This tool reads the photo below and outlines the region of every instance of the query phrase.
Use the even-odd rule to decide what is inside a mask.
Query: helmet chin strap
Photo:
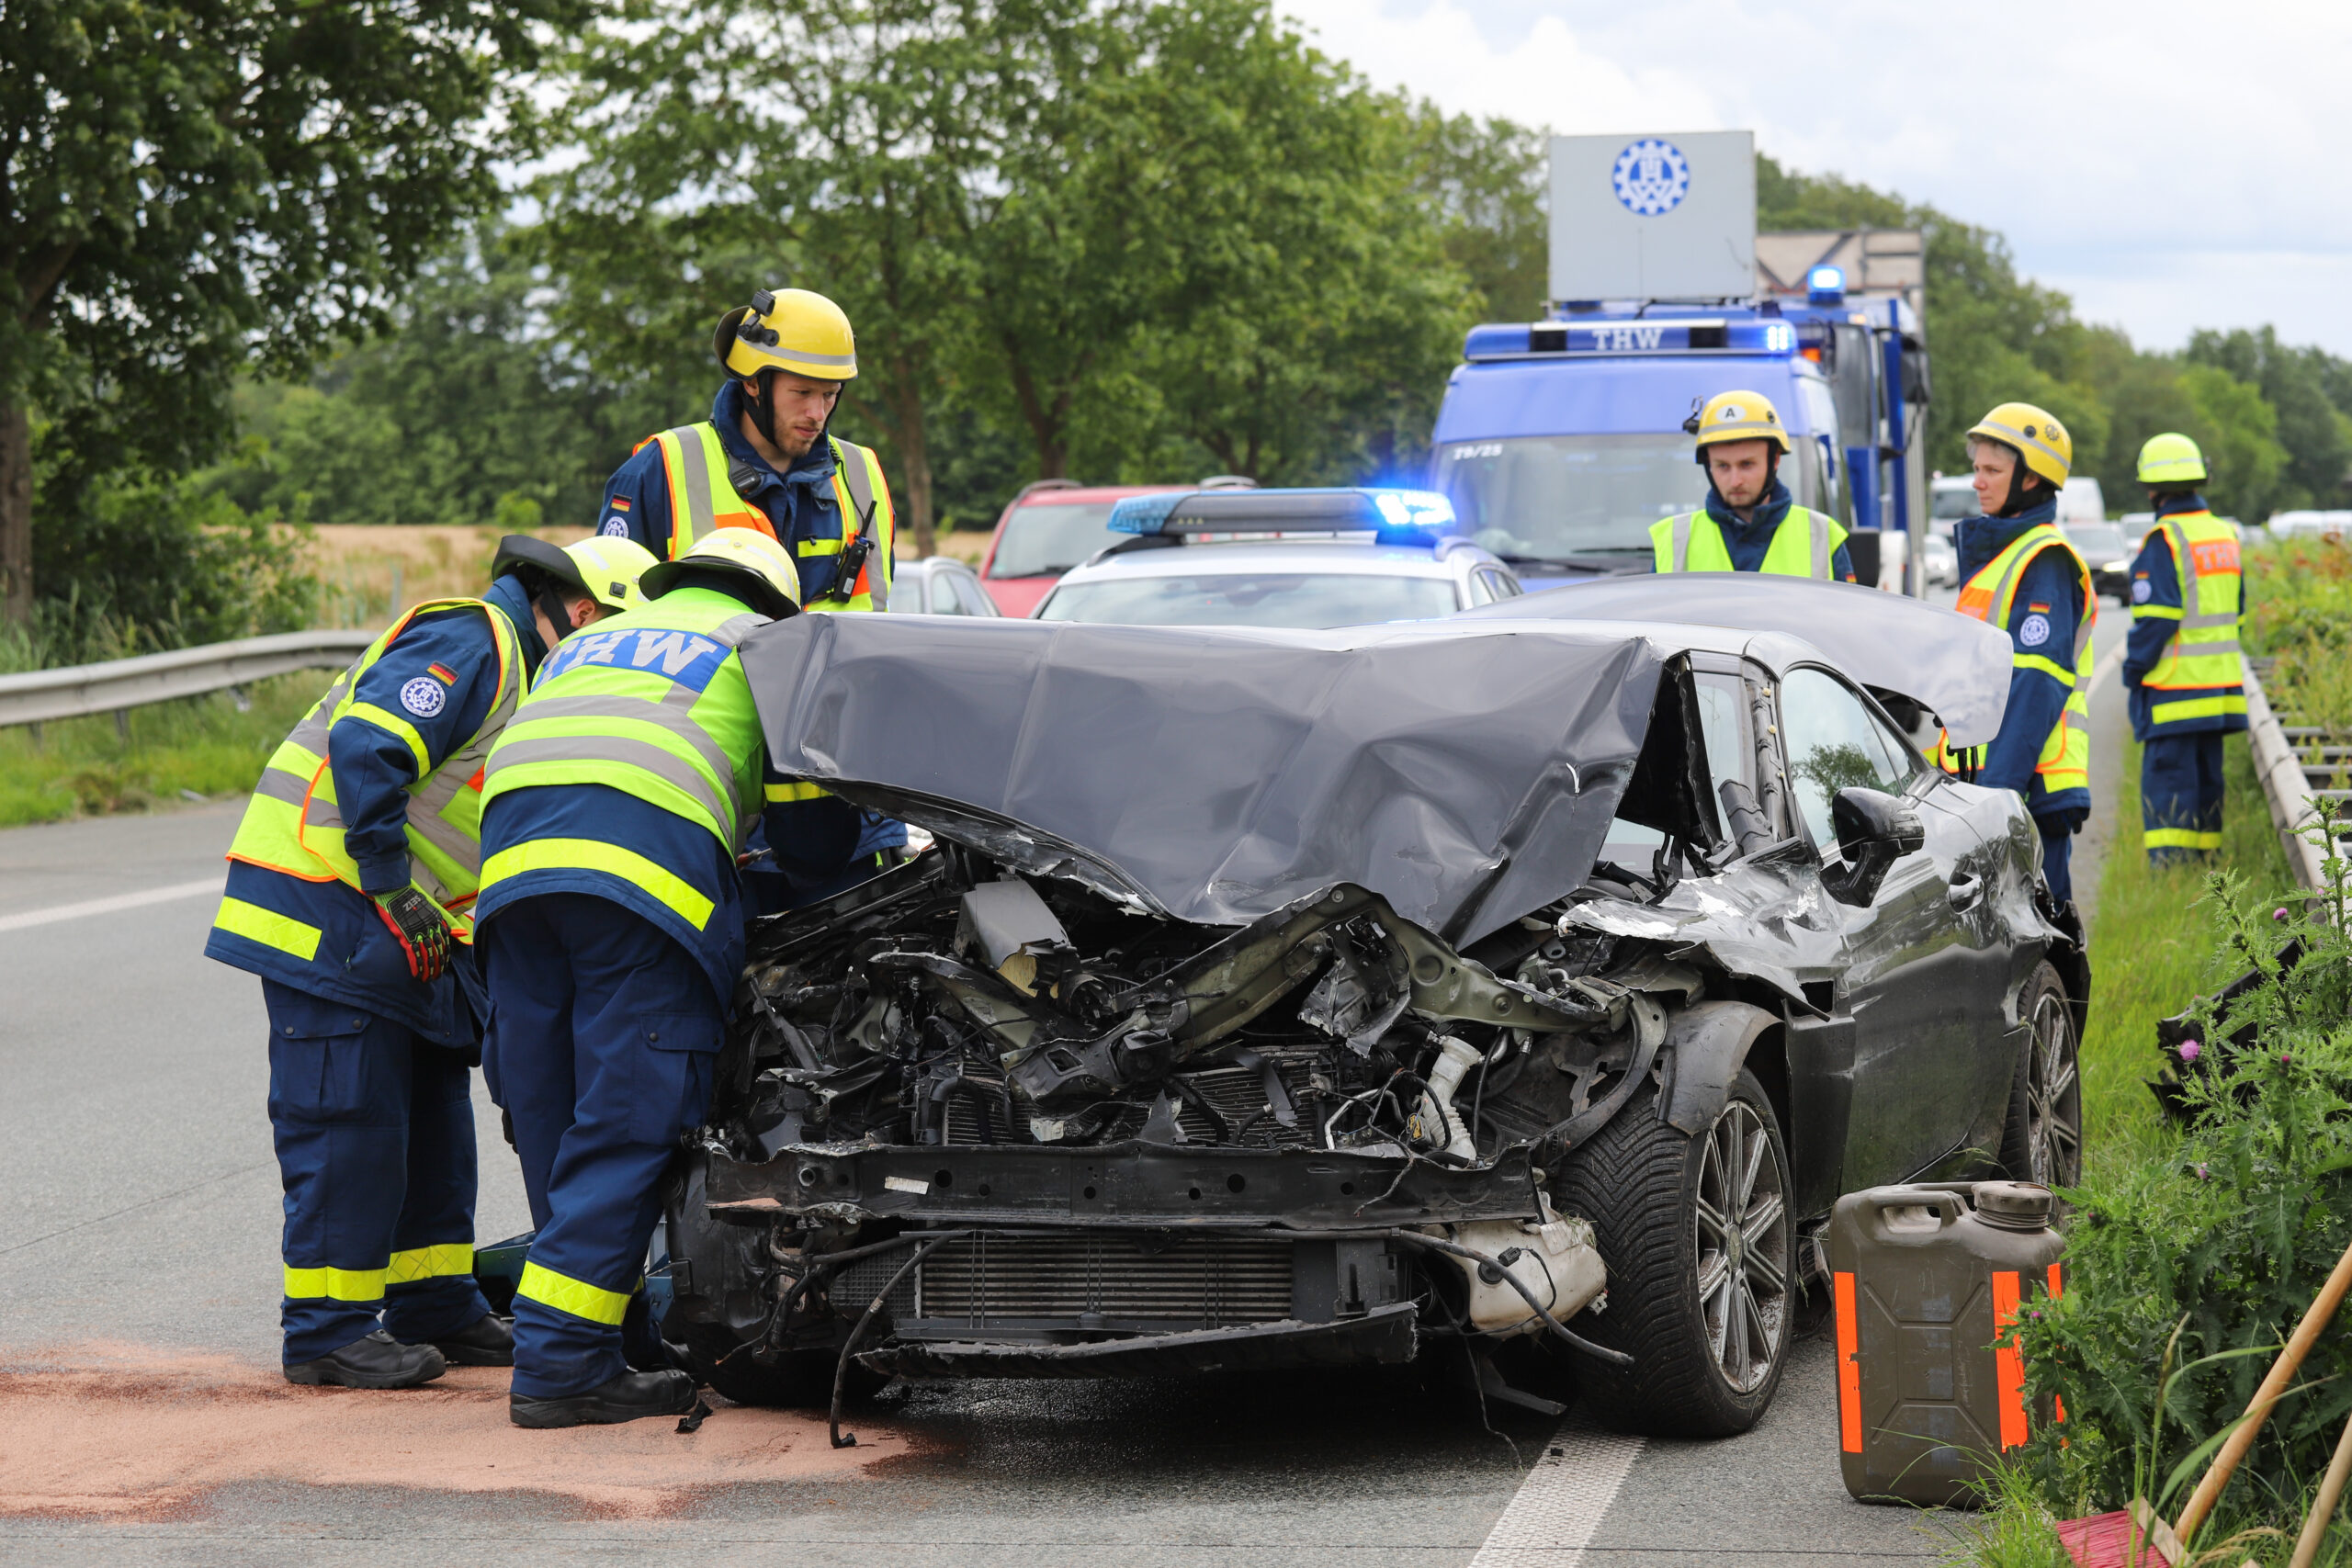
[[[763,369],[752,380],[755,390],[749,395],[754,425],[771,447],[777,447],[774,423],[774,412],[769,393],[775,372],[772,369]]]
[[[2014,517],[2024,509],[2027,495],[2026,483],[2030,472],[2020,454],[2012,472],[2007,494],[1997,514],[2005,518]]]

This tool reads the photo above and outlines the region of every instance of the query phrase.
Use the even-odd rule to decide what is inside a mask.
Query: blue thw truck
[[[1772,236],[1760,269],[1753,224],[1752,143],[1744,132],[1674,139],[1692,146],[1726,140],[1720,185],[1746,184],[1745,225],[1736,199],[1727,214],[1675,199],[1661,215],[1636,211],[1671,197],[1675,163],[1643,185],[1638,152],[1657,147],[1676,155],[1686,192],[1706,174],[1697,152],[1686,160],[1667,139],[1633,139],[1616,163],[1619,178],[1600,188],[1623,213],[1563,185],[1577,176],[1564,143],[1617,144],[1627,138],[1563,138],[1554,141],[1554,303],[1542,321],[1480,324],[1470,331],[1433,431],[1430,486],[1451,496],[1462,533],[1510,563],[1531,591],[1586,578],[1652,570],[1651,525],[1703,505],[1708,484],[1683,423],[1708,397],[1735,389],[1762,393],[1777,406],[1795,446],[1779,470],[1799,504],[1834,516],[1853,534],[1849,548],[1862,581],[1917,594],[1917,540],[1927,523],[1920,443],[1928,372],[1916,289],[1848,289],[1847,268],[1826,257],[1868,261],[1870,235]],[[1768,263],[1792,254],[1789,239],[1825,256],[1783,285]],[[1704,265],[1696,272],[1666,264],[1679,243],[1700,248]],[[1635,232],[1633,251],[1611,255],[1611,223]],[[1566,290],[1605,288],[1634,297],[1576,298]]]

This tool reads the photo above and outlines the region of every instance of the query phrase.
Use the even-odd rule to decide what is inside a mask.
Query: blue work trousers
[[[2075,815],[2035,819],[2041,843],[2041,861],[2044,876],[2054,900],[2062,906],[2072,902],[2074,897],[2071,883],[2071,840],[2076,826]]]
[[[627,1370],[620,1326],[641,1283],[648,1242],[660,1212],[660,1182],[684,1135],[702,1122],[724,1029],[721,1006],[697,960],[665,932],[617,903],[588,894],[555,893],[526,898],[496,910],[481,930],[492,1009],[484,1064],[492,1096],[510,1115],[536,1231],[515,1301],[515,1394],[546,1399],[587,1392]]]
[[[2223,760],[2224,733],[2216,729],[2182,734],[2157,734],[2143,745],[2142,785],[2143,840],[2151,863],[2163,864],[2204,860],[2221,847],[2224,794]]]
[[[269,1110],[283,1187],[284,1361],[290,1366],[328,1355],[381,1326],[404,1343],[424,1342],[467,1326],[489,1311],[472,1276],[473,1215],[477,1187],[477,1157],[468,1060],[458,1052],[426,1041],[394,1021],[266,979],[262,982],[269,1022]]]

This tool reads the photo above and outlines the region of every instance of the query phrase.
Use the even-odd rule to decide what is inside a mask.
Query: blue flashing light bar
[[[1797,351],[1794,325],[1785,321],[1760,318],[1726,320],[1623,319],[1610,321],[1541,321],[1530,324],[1493,324],[1473,327],[1464,343],[1464,357],[1475,361],[1559,354],[1572,356],[1720,353],[1789,355]]]
[[[1812,267],[1807,276],[1808,302],[1815,305],[1833,306],[1843,302],[1846,290],[1846,279],[1842,268],[1829,264]]]
[[[1374,533],[1379,543],[1429,546],[1452,531],[1457,519],[1451,499],[1439,492],[1407,489],[1306,488],[1166,492],[1126,498],[1115,502],[1106,526],[1112,531],[1135,535]]]

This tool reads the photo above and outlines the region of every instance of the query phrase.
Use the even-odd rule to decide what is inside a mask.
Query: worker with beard
[[[2087,563],[2055,524],[2059,495],[2071,468],[2071,437],[2055,417],[2033,405],[2014,401],[1997,406],[1967,433],[1973,487],[1982,515],[1959,521],[1954,536],[1962,582],[1957,610],[2007,631],[2014,646],[2009,693],[1998,735],[1986,745],[1958,751],[1939,742],[1937,760],[1950,772],[1970,774],[1979,785],[2014,790],[2024,801],[2041,836],[2045,881],[2061,908],[2071,908],[2070,840],[2089,814],[2088,692],[2093,671],[2092,636],[2098,604]]]
[[[1685,422],[1684,429],[1696,436],[1695,458],[1710,479],[1705,511],[1666,518],[1650,527],[1657,572],[1746,571],[1855,582],[1845,529],[1827,515],[1798,506],[1776,473],[1780,458],[1792,448],[1774,405],[1759,393],[1741,390],[1719,393]]]
[[[598,533],[635,539],[661,560],[676,560],[717,530],[748,527],[780,543],[798,571],[804,608],[812,611],[886,611],[892,584],[895,518],[877,454],[831,432],[844,386],[858,374],[853,324],[835,301],[808,290],[785,288],[755,292],[749,306],[728,311],[715,328],[711,348],[726,376],[707,420],[647,437],[607,483]],[[904,825],[869,813],[855,856],[848,867],[815,883],[773,853],[764,819],[745,846],[744,892],[752,914],[771,914],[820,900],[887,868],[904,851]],[[829,834],[835,826],[827,791],[797,780],[780,784],[771,806],[808,804],[820,819],[810,831]]]

